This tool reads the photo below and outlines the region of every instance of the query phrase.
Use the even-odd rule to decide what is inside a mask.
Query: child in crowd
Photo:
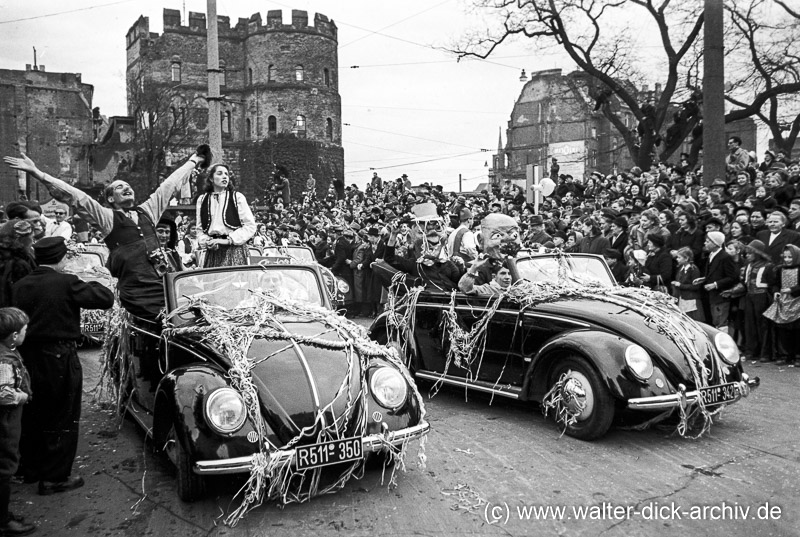
[[[689,247],[683,247],[677,250],[676,257],[678,265],[678,270],[675,279],[672,283],[674,293],[678,298],[678,303],[679,309],[692,319],[699,322],[705,322],[703,310],[700,300],[700,284],[692,284],[693,280],[700,278],[701,274],[698,268],[694,263],[694,255],[692,251]]]
[[[29,318],[22,310],[12,307],[0,308],[0,535],[26,535],[36,530],[36,526],[14,516],[9,510],[11,491],[10,487],[11,479],[17,470],[19,459],[19,445],[21,429],[22,405],[27,402],[31,394],[29,376],[16,349],[25,339]]]

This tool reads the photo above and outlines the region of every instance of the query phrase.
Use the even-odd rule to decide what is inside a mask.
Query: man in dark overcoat
[[[705,279],[701,282],[705,291],[706,291],[712,325],[721,330],[727,332],[727,328],[730,309],[730,299],[724,296],[722,292],[731,288],[738,282],[737,270],[732,257],[724,250],[725,236],[721,232],[713,231],[708,233],[703,247],[709,254],[706,266]]]
[[[787,245],[792,244],[796,246],[800,246],[800,234],[790,229],[785,228],[788,222],[788,218],[781,211],[774,211],[768,215],[766,223],[767,229],[761,231],[756,234],[756,238],[764,243],[766,247],[766,252],[770,257],[773,264],[777,266],[782,263],[782,259],[783,251]]]
[[[30,374],[32,389],[35,395],[24,409],[20,447],[22,472],[26,482],[39,482],[39,494],[45,495],[74,489],[83,485],[83,478],[72,474],[72,467],[77,450],[83,381],[81,364],[77,352],[77,343],[81,337],[80,326],[80,309],[109,309],[115,300],[112,291],[98,282],[84,282],[75,275],[61,272],[65,264],[67,248],[63,237],[47,237],[33,245],[38,268],[12,286],[12,303],[29,315],[28,335],[25,342],[19,349],[24,363]]]

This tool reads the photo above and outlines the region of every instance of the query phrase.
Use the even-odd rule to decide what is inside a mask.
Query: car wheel
[[[193,463],[188,453],[179,438],[176,432],[175,425],[173,424],[167,436],[167,440],[164,448],[168,457],[176,467],[177,489],[178,497],[185,502],[192,502],[202,498],[205,492],[205,480],[203,476],[198,475],[193,472]]]
[[[594,369],[585,358],[577,356],[569,356],[558,361],[553,369],[549,384],[552,389],[565,374],[564,381],[561,390],[561,399],[568,412],[575,417],[574,421],[566,424],[566,434],[582,440],[591,440],[603,436],[609,429],[613,421],[615,413],[615,402],[608,389]],[[556,416],[560,415],[557,407]]]

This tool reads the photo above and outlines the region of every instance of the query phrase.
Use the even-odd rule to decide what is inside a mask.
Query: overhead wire
[[[361,170],[353,170],[346,173],[358,173],[375,170],[380,170],[391,169],[438,161],[445,160],[482,153],[482,151],[475,151],[471,152],[434,158],[401,164],[387,166],[373,167]]]
[[[405,18],[388,25],[384,27],[379,30],[373,31],[366,35],[360,37],[349,42],[339,46],[339,50],[343,48],[376,34],[383,35],[380,32],[387,29],[432,10],[437,8],[446,3],[450,2],[450,0],[444,0],[444,1],[429,8],[409,16]]]
[[[10,20],[0,21],[0,24],[4,24],[20,22],[45,18],[89,10],[132,2],[136,0],[118,0],[118,1],[105,4],[100,4],[98,5],[72,9],[59,12],[52,13],[34,16]]]
[[[470,146],[449,142],[414,136],[373,128],[354,125],[344,121],[341,125],[345,126],[389,134],[397,136],[421,140],[431,142],[454,146],[474,149],[474,146]],[[480,151],[487,151],[489,149],[479,148]]]

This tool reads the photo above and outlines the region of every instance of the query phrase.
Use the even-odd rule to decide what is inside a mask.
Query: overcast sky
[[[281,2],[242,0],[218,0],[218,13],[235,20],[260,12],[265,21],[267,10],[283,9],[285,22],[289,23],[291,9],[307,10],[310,22],[317,11],[336,21],[339,33],[339,90],[342,102],[343,140],[347,183],[365,184],[375,168],[384,179],[393,179],[406,172],[415,184],[430,180],[452,190],[458,189],[458,176],[461,172],[465,191],[486,180],[487,168],[483,166],[497,149],[499,127],[504,131],[514,103],[522,87],[519,77],[522,67],[528,72],[561,66],[554,55],[535,55],[522,43],[499,50],[489,61],[456,61],[454,55],[441,51],[474,25],[463,0],[406,0],[402,2],[355,0],[336,1],[302,0]],[[151,31],[161,33],[163,8],[206,13],[206,0],[71,0],[65,3],[48,0],[0,1],[0,69],[24,69],[26,63],[33,63],[33,46],[37,51],[38,62],[50,72],[81,72],[84,82],[94,85],[94,104],[106,116],[125,115],[125,34],[141,14],[150,18]]]

